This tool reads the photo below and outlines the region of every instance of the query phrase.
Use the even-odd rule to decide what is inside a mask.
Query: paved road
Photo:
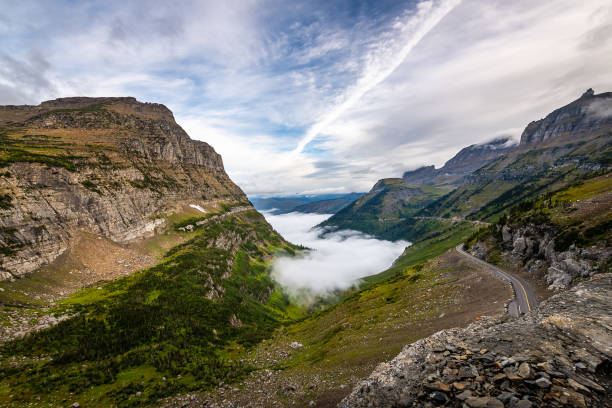
[[[503,270],[480,259],[475,257],[462,249],[463,244],[461,244],[455,248],[460,254],[470,259],[470,260],[483,266],[489,270],[496,276],[501,279],[508,281],[511,285],[514,293],[514,299],[508,307],[508,312],[512,315],[517,316],[521,314],[526,313],[534,309],[537,305],[535,293],[528,283],[518,276]]]

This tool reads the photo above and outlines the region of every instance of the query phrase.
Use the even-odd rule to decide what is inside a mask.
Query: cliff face
[[[515,320],[507,316],[483,319],[463,329],[444,330],[405,347],[399,355],[390,362],[380,364],[370,377],[357,386],[339,406],[343,407],[403,407],[441,406],[456,407],[533,407],[537,406],[610,407],[609,393],[611,385],[609,373],[612,355],[612,333],[608,324],[610,317],[608,312],[612,306],[612,274],[604,274],[578,285],[573,289],[554,296],[539,306],[538,310]]]
[[[428,166],[424,166],[410,171],[405,172],[402,177],[407,183],[414,184],[426,184],[432,181],[438,172],[433,165]]]
[[[468,242],[472,254],[480,258],[492,261],[493,256],[505,258],[508,264],[519,263],[535,279],[545,279],[551,290],[567,289],[575,280],[589,277],[599,272],[611,271],[612,247],[612,236],[610,232],[612,225],[612,175],[606,174],[602,176],[579,182],[567,188],[521,203],[476,237]]]
[[[449,174],[466,175],[471,173],[498,158],[513,150],[516,146],[516,142],[508,137],[500,137],[486,143],[472,145],[462,149],[459,153],[449,160],[445,164],[439,171],[443,174],[447,173]]]
[[[197,204],[220,201],[229,202],[247,202],[246,196],[229,178],[224,170],[221,157],[206,143],[192,140],[174,120],[172,113],[163,105],[137,102],[134,98],[60,98],[35,106],[0,106],[0,194],[2,201],[0,208],[0,279],[8,279],[28,273],[53,260],[68,248],[75,231],[82,230],[103,235],[119,242],[125,242],[154,233],[155,228],[165,222],[163,214],[182,201]]]
[[[556,140],[566,139],[570,137],[575,140],[580,137],[580,133],[587,132],[591,135],[595,133],[602,133],[608,131],[612,125],[612,93],[608,92],[596,95],[593,90],[589,89],[577,100],[552,112],[543,119],[532,122],[526,127],[521,137],[520,145],[529,146]]]

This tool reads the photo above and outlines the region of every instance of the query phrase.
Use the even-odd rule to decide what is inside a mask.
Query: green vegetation
[[[12,197],[8,194],[0,194],[0,209],[9,209],[13,207],[12,202]]]
[[[89,180],[84,180],[84,181],[80,183],[86,188],[91,191],[98,193],[100,195],[102,195],[102,193],[98,188],[98,187],[93,181]]]
[[[151,403],[162,397],[186,391],[213,387],[221,381],[235,381],[250,371],[249,365],[234,357],[268,336],[285,320],[296,317],[301,313],[286,297],[276,291],[267,271],[267,260],[273,251],[293,249],[273,232],[258,213],[251,211],[211,224],[190,240],[170,250],[159,265],[96,288],[84,289],[57,306],[56,313],[72,312],[77,315],[47,330],[41,331],[2,346],[0,372],[4,385],[0,392],[0,405],[16,407],[32,401],[34,395],[41,397],[40,405],[57,404],[64,400],[77,401],[86,406],[107,406],[112,403],[120,407],[138,406]],[[237,247],[222,248],[214,245],[218,240],[236,243]],[[15,357],[22,359],[18,367],[8,363]]]
[[[44,135],[35,135],[25,134],[9,135],[5,133],[0,133],[0,168],[19,162],[39,163],[54,167],[63,167],[70,171],[75,171],[77,166],[77,162],[84,158],[72,154],[70,150],[75,146]]]
[[[559,252],[566,251],[573,245],[580,247],[588,247],[603,241],[604,246],[610,246],[610,232],[612,228],[612,214],[608,208],[603,208],[587,214],[576,213],[575,205],[580,201],[606,194],[612,191],[612,179],[609,174],[591,179],[579,179],[575,181],[568,187],[564,187],[556,191],[545,193],[517,204],[500,216],[497,222],[484,229],[479,230],[467,239],[465,246],[469,247],[479,241],[488,241],[493,254],[500,252],[502,239],[501,230],[504,225],[511,225],[516,228],[531,225],[554,236],[554,249]]]
[[[400,273],[405,269],[424,262],[440,255],[452,248],[457,246],[473,233],[475,227],[470,222],[458,222],[443,229],[431,231],[433,236],[426,239],[421,240],[407,248],[404,252],[394,263],[392,267],[379,274],[364,278],[363,282],[367,285],[377,284]]]
[[[371,192],[358,199],[321,224],[323,226],[336,227],[342,229],[351,229],[360,231],[386,239],[394,240],[401,239],[412,239],[426,228],[421,228],[420,232],[415,231],[413,235],[409,237],[414,225],[404,222],[424,207],[443,195],[448,190],[429,186],[416,186],[405,183],[402,179],[383,179],[378,182]],[[416,222],[419,226],[423,227],[423,223]]]

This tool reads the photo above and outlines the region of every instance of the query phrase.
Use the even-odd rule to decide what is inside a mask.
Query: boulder
[[[502,238],[504,242],[510,242],[512,239],[512,231],[509,226],[505,225],[504,225],[502,229]]]

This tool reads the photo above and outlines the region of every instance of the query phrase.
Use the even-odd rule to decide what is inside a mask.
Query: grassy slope
[[[425,293],[429,287],[450,283],[440,277],[447,269],[440,269],[438,264],[432,260],[459,244],[473,232],[472,224],[463,224],[451,229],[442,236],[424,241],[408,248],[394,263],[390,268],[378,274],[364,278],[358,288],[346,293],[338,303],[317,313],[290,327],[288,332],[302,338],[307,337],[313,347],[309,349],[310,356],[302,357],[305,361],[320,358],[328,354],[338,354],[343,351],[356,358],[365,357],[360,350],[360,340],[348,341],[342,338],[334,339],[330,331],[342,332],[342,322],[351,322],[358,328],[371,327],[365,331],[373,338],[378,334],[371,329],[395,311],[413,310],[409,315],[401,317],[413,322],[440,312],[434,308],[422,308],[423,303],[427,303]],[[451,285],[429,299],[433,305],[454,290]],[[345,350],[337,350],[334,343],[342,342]],[[367,345],[374,348],[365,354],[377,351],[377,346]],[[398,324],[397,320],[393,319],[390,324]],[[359,330],[357,335],[363,334],[363,330]]]
[[[504,294],[510,298],[510,291],[498,280],[479,279],[488,275],[479,274],[457,254],[446,249],[455,245],[468,231],[455,233],[442,240],[428,242],[415,250],[409,251],[388,270],[381,274],[367,278],[360,287],[345,293],[339,301],[300,320],[279,329],[272,338],[261,343],[248,355],[262,371],[253,374],[239,389],[218,396],[219,400],[228,399],[241,407],[253,402],[254,406],[273,406],[272,400],[283,406],[308,406],[311,400],[318,407],[333,407],[360,380],[369,374],[379,362],[391,358],[399,352],[403,346],[443,328],[466,324],[482,313],[499,313],[503,310]],[[294,351],[288,347],[291,341],[300,342],[304,347]],[[272,376],[266,375],[263,369],[272,370]]]
[[[51,406],[76,401],[86,406],[138,406],[181,391],[211,387],[222,381],[236,380],[249,371],[249,366],[238,358],[247,348],[266,337],[287,318],[294,318],[300,313],[274,286],[267,273],[267,261],[278,250],[293,252],[293,248],[273,232],[257,212],[249,211],[206,226],[188,241],[170,250],[158,265],[105,285],[100,289],[93,287],[76,293],[56,308],[56,313],[77,312],[76,316],[53,327],[2,346],[0,405],[17,407],[29,402],[39,406]],[[231,250],[232,242],[238,242],[237,250]]]
[[[289,406],[296,401],[305,405],[311,400],[317,401],[318,406],[333,406],[343,395],[341,384],[351,384],[358,378],[369,373],[377,362],[392,357],[406,344],[423,337],[436,328],[461,324],[460,320],[442,316],[464,309],[467,304],[475,305],[465,298],[474,290],[476,297],[492,296],[490,288],[478,288],[479,283],[495,284],[496,280],[467,278],[470,268],[446,251],[462,242],[482,236],[484,229],[478,234],[474,224],[465,221],[439,226],[443,233],[423,240],[411,247],[386,271],[364,279],[360,287],[346,293],[338,302],[283,328],[279,329],[274,337],[258,346],[251,356],[255,361],[259,358],[265,361],[261,367],[281,371],[273,378],[280,390],[285,383],[297,388],[295,394],[289,396],[279,393],[283,406]],[[581,181],[541,198],[524,202],[511,211],[509,217],[528,217],[533,220],[545,212],[547,219],[559,228],[561,232],[576,228],[577,211],[570,209],[573,203],[612,193],[610,174]],[[590,245],[609,238],[610,211],[608,207],[581,217],[579,240],[585,237],[584,245]],[[288,358],[270,359],[270,355],[286,349],[287,342],[296,340],[304,344],[304,349],[290,353]],[[462,292],[461,277],[465,277],[471,292]],[[247,386],[241,393],[248,395],[253,390]],[[263,380],[253,382],[259,387],[265,387]],[[238,394],[235,400],[242,401]]]

